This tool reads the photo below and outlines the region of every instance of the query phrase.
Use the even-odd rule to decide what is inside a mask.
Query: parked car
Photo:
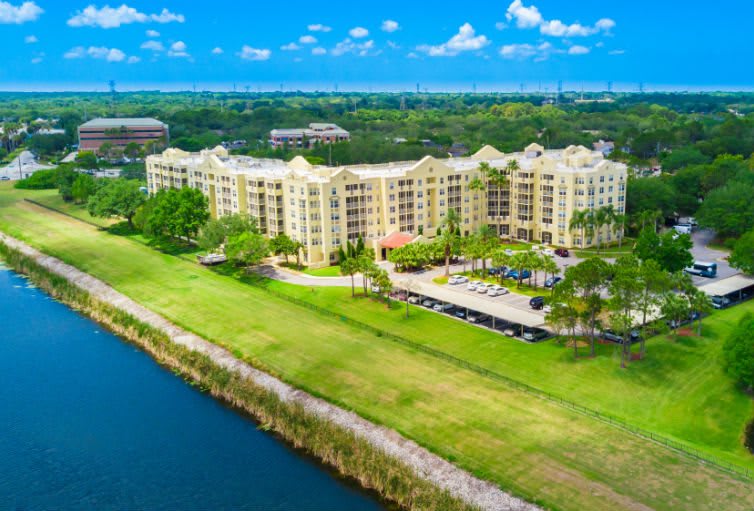
[[[0,176],[0,181],[8,181],[11,179],[7,176],[2,176],[1,178]]]
[[[371,289],[372,292],[375,293],[380,293],[380,287],[378,286],[372,286]]]
[[[489,285],[485,283],[482,283],[477,286],[476,291],[481,294],[485,294],[487,293],[490,286]]]
[[[600,337],[604,340],[612,342],[619,344],[623,344],[624,340],[622,335],[610,329],[608,329],[601,332]],[[640,341],[641,339],[638,330],[632,330],[629,335],[629,342],[632,344]]]
[[[438,303],[433,306],[433,310],[436,312],[447,313],[452,313],[455,308],[456,307],[452,304],[444,304]]]
[[[457,308],[454,313],[455,317],[462,319],[466,319],[467,315],[467,310],[464,308]]]
[[[559,248],[554,251],[554,253],[557,255],[564,258],[569,257],[569,253],[568,249],[563,248]]]
[[[422,306],[426,307],[427,308],[432,308],[439,303],[439,302],[433,299],[426,299],[422,302]]]
[[[482,284],[484,284],[480,281],[476,280],[477,281],[472,281],[468,283],[467,288],[467,290],[472,291],[476,291],[478,286]]]
[[[503,332],[504,334],[505,335],[509,337],[513,337],[520,333],[520,329],[513,325],[509,325],[511,326],[506,327]]]
[[[467,283],[469,279],[465,276],[461,275],[452,275],[448,280],[448,284],[453,285]]]
[[[730,303],[730,299],[724,296],[713,296],[711,299],[713,306],[713,308],[717,309],[721,309],[728,306]]]
[[[420,302],[420,297],[416,296],[412,296],[408,298],[408,302],[411,304],[419,304]]]
[[[562,281],[562,278],[558,276],[554,276],[547,279],[546,279],[544,284],[546,288],[551,288],[559,282]]]
[[[546,299],[542,296],[537,296],[530,299],[529,304],[532,309],[539,310],[543,309],[545,300]]]
[[[547,248],[543,250],[542,253],[547,256],[553,256],[554,254],[553,250],[549,248]]]
[[[491,318],[489,315],[477,312],[472,312],[468,314],[468,321],[471,323],[481,323],[490,320]]]
[[[489,287],[487,292],[488,296],[492,296],[492,297],[504,295],[510,292],[509,291],[508,289],[502,286],[497,285],[493,285]]]
[[[510,270],[506,275],[506,277],[516,280],[520,279],[519,278],[518,271],[514,269],[515,270]],[[521,280],[526,279],[530,277],[530,271],[525,269],[521,273]]]
[[[523,339],[530,342],[536,342],[544,339],[548,337],[549,333],[545,330],[539,329],[525,329],[523,335]]]
[[[546,314],[548,314],[552,312],[552,306],[548,304],[547,304],[543,306],[542,311]]]

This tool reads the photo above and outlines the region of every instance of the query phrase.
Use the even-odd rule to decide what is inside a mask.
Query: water
[[[377,510],[383,508],[374,498],[338,479],[311,460],[292,451],[274,437],[256,429],[253,422],[198,391],[158,365],[145,354],[54,300],[14,273],[0,268],[0,509],[152,509]]]

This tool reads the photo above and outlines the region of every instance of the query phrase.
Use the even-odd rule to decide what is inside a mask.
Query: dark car
[[[545,300],[543,296],[538,296],[531,299],[530,298],[529,304],[531,308],[537,310],[541,310],[544,306],[544,302]]]
[[[561,257],[569,257],[569,253],[568,249],[563,248],[559,248],[554,251],[554,253],[557,255]]]
[[[612,342],[619,344],[623,344],[624,340],[622,335],[612,330],[608,329],[602,332],[600,337],[604,340]],[[641,338],[638,331],[632,330],[630,333],[629,342],[632,344],[641,341]]]
[[[541,329],[525,329],[523,335],[523,339],[530,342],[536,342],[544,339],[548,337],[549,333],[545,330]]]
[[[512,279],[517,280],[519,279],[519,275],[517,270],[513,269],[508,271],[505,276]],[[521,280],[523,280],[529,278],[531,274],[529,270],[524,269],[521,273]]]
[[[464,308],[458,308],[454,313],[455,317],[462,319],[465,319],[467,315],[466,309]]]
[[[550,288],[554,286],[559,282],[562,281],[562,277],[555,276],[547,279],[544,283],[545,287]]]

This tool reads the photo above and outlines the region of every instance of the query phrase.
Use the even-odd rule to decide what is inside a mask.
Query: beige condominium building
[[[375,250],[378,259],[386,258],[390,249],[417,237],[433,239],[448,210],[453,207],[460,214],[462,234],[471,233],[483,225],[490,225],[503,237],[569,248],[596,245],[599,236],[603,243],[616,238],[613,226],[607,226],[581,240],[581,229],[568,230],[573,211],[612,205],[617,213],[624,213],[627,172],[625,165],[604,159],[603,153],[572,145],[562,150],[546,150],[538,144],[530,144],[523,152],[504,154],[490,146],[485,146],[471,157],[440,159],[428,156],[418,161],[332,167],[311,165],[300,155],[289,162],[230,155],[221,147],[192,154],[173,148],[147,158],[148,191],[153,194],[164,188],[194,187],[208,196],[212,217],[244,212],[255,218],[263,232],[272,237],[283,232],[303,244],[306,263],[312,266],[324,266],[336,261],[338,248],[361,237]],[[493,185],[477,191],[468,185],[475,179],[486,179],[479,167],[482,161],[494,168],[503,169],[514,158],[520,168],[509,175],[507,184],[499,189]]]

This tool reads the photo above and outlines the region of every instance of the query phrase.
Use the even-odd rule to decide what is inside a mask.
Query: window
[[[599,181],[600,183],[604,183],[605,181],[605,176],[600,176],[600,180]]]
[[[421,187],[422,185],[422,179],[418,179],[418,186]]]
[[[290,193],[294,193],[294,186],[292,185],[289,186],[289,191]]]
[[[331,191],[331,195],[337,195],[337,189],[336,187],[332,187]]]
[[[390,194],[389,197],[389,201],[394,202],[395,200],[395,194]]]
[[[389,185],[389,189],[392,190],[394,189],[395,184],[394,182],[390,182]]]
[[[336,199],[331,199],[330,202],[330,207],[331,209],[335,209],[339,208],[339,201]]]

